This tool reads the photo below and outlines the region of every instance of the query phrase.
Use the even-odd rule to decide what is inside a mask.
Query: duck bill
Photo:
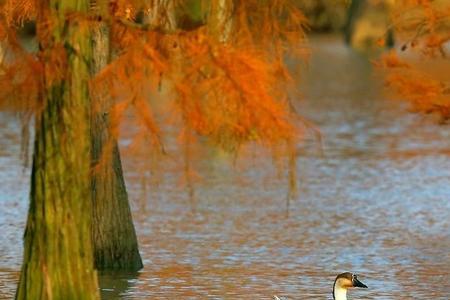
[[[356,278],[354,278],[353,282],[353,286],[355,287],[364,288],[368,288],[368,287]]]

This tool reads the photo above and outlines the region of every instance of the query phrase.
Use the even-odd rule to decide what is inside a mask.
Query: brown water
[[[450,131],[448,126],[438,126],[432,118],[409,114],[401,103],[389,100],[381,91],[381,84],[375,79],[369,62],[332,39],[313,39],[313,55],[301,86],[306,99],[298,109],[316,124],[322,132],[322,148],[312,137],[300,151],[302,155],[298,162],[300,193],[291,203],[289,218],[285,213],[286,180],[277,176],[268,157],[257,154],[233,167],[228,164],[220,152],[211,150],[196,163],[204,179],[196,185],[196,203],[191,203],[182,187],[178,169],[168,167],[146,194],[142,193],[141,178],[134,172],[136,160],[125,157],[124,165],[145,268],[136,274],[108,274],[101,277],[103,299],[271,299],[274,294],[291,299],[331,299],[331,287],[336,274],[345,271],[357,272],[370,289],[350,291],[352,299],[450,299]],[[19,155],[19,127],[13,117],[3,114],[0,118],[0,299],[13,297],[21,263],[23,230],[27,211],[29,170],[22,171]]]

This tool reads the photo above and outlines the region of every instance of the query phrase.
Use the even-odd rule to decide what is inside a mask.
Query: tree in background
[[[450,3],[446,1],[426,1],[397,1],[392,17],[393,25],[397,32],[401,43],[400,51],[393,51],[386,54],[378,64],[386,70],[386,83],[389,88],[397,93],[400,97],[409,101],[413,110],[419,112],[429,114],[437,114],[443,123],[450,118],[450,80],[448,71],[450,66],[448,62],[446,46],[450,40]]]
[[[348,6],[355,1],[349,0],[335,0],[331,1],[327,0],[295,0],[296,4],[302,11],[308,19],[308,24],[311,30],[318,32],[338,32],[344,28]]]
[[[391,47],[394,45],[394,40],[393,31],[390,26],[390,15],[391,9],[394,4],[394,0],[352,0],[348,9],[347,20],[344,29],[345,42],[354,48],[361,51],[370,52],[374,50],[378,50],[380,45]]]
[[[301,134],[303,126],[294,112],[288,96],[289,73],[284,63],[285,56],[293,49],[302,51],[304,17],[289,0],[260,1],[256,0],[240,1],[222,0],[202,1],[196,4],[204,9],[208,26],[202,26],[202,22],[184,22],[189,30],[168,26],[183,7],[183,1],[97,1],[93,3],[87,0],[1,1],[0,37],[5,53],[0,69],[0,103],[2,108],[26,113],[24,118],[35,115],[35,136],[29,213],[26,231],[24,260],[17,295],[17,299],[81,299],[98,298],[97,286],[93,260],[95,254],[98,267],[117,267],[97,260],[97,254],[110,260],[121,259],[113,253],[98,248],[109,243],[113,236],[107,231],[132,222],[125,193],[117,146],[120,124],[125,114],[131,111],[139,127],[134,146],[145,140],[150,150],[161,154],[165,152],[160,127],[153,114],[149,99],[163,84],[172,91],[173,100],[166,103],[172,116],[178,122],[181,145],[187,149],[201,137],[208,137],[213,143],[230,151],[238,151],[241,144],[252,142],[270,148],[276,153],[289,153],[290,187],[295,189],[295,145]],[[39,49],[35,54],[26,52],[17,38],[16,26],[26,19],[35,19]],[[138,262],[138,254],[134,253],[133,237],[123,236],[135,229],[114,231],[116,239],[112,247],[123,249],[131,256],[130,261]],[[141,11],[150,20],[137,24],[134,19]],[[105,227],[97,220],[100,213],[112,220]],[[121,245],[128,237],[131,247]],[[119,204],[113,200],[118,194],[121,199]],[[126,217],[113,218],[115,213]],[[186,165],[190,158],[187,150]],[[132,268],[140,267],[137,262]]]

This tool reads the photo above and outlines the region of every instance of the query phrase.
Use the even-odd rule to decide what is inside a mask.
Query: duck
[[[336,278],[334,282],[333,289],[333,299],[336,300],[347,300],[347,291],[348,289],[357,287],[362,288],[368,288],[365,284],[358,280],[357,275],[350,272],[345,272],[340,274],[336,277]]]
[[[365,284],[358,280],[357,275],[350,272],[345,272],[338,275],[337,276],[334,282],[333,289],[333,299],[336,300],[347,300],[347,291],[348,289],[357,287],[360,288],[368,288]],[[275,295],[273,300],[282,300],[282,299]]]

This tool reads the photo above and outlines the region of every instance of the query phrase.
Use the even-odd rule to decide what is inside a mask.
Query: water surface
[[[410,114],[403,103],[388,98],[367,60],[344,47],[335,39],[319,38],[312,41],[313,55],[300,86],[304,99],[298,110],[321,129],[321,142],[311,134],[305,145],[299,148],[298,170],[300,187],[298,197],[290,203],[289,218],[285,214],[286,178],[277,174],[268,156],[257,153],[238,160],[235,166],[228,164],[220,151],[211,150],[199,157],[195,164],[203,178],[196,186],[196,201],[190,201],[183,186],[179,169],[166,164],[163,171],[143,193],[141,175],[135,172],[139,159],[124,155],[124,166],[145,268],[136,274],[106,274],[101,277],[103,299],[271,299],[274,294],[292,299],[331,299],[331,286],[336,274],[345,271],[357,272],[370,289],[350,291],[354,299],[450,299],[450,131],[448,126],[438,126],[434,118]],[[1,114],[0,119],[0,229],[0,298],[9,299],[13,297],[21,262],[23,230],[27,211],[29,170],[23,170],[19,156],[19,126],[12,116]]]

